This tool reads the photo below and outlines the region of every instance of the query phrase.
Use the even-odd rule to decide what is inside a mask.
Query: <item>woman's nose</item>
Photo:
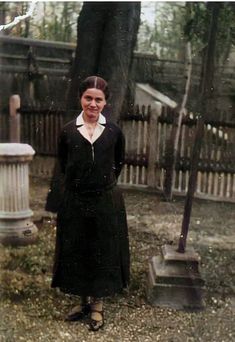
[[[90,104],[93,108],[94,107],[96,106],[96,101],[94,100],[92,100]]]

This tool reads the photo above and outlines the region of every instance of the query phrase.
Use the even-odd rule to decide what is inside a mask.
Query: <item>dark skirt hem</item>
[[[129,284],[125,286],[122,288],[111,291],[107,291],[96,293],[98,292],[86,292],[80,291],[76,289],[70,289],[63,287],[62,287],[55,285],[52,284],[51,287],[54,288],[59,288],[60,291],[66,294],[71,295],[79,296],[84,297],[89,297],[87,296],[98,298],[110,297],[114,296],[118,294],[123,294],[124,290],[128,290],[129,286]]]

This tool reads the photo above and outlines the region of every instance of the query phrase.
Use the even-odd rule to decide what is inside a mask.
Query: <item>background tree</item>
[[[113,106],[110,114],[114,120],[118,120],[122,107],[128,84],[134,48],[136,43],[138,29],[140,21],[140,2],[102,2],[98,3],[90,2],[85,2],[78,18],[77,35],[77,45],[75,58],[72,73],[71,85],[69,91],[67,105],[68,109],[77,109],[78,105],[78,88],[81,80],[90,75],[99,75],[108,81],[111,91],[111,95],[109,103]]]
[[[4,34],[21,37],[57,41],[72,42],[76,43],[76,24],[78,16],[82,6],[82,2],[75,1],[77,2],[38,2],[36,5],[36,9],[33,17],[18,24],[13,29],[4,31]],[[25,14],[30,6],[30,2],[7,2],[3,3],[0,3],[0,9],[1,23],[5,23],[10,22],[17,16]]]
[[[221,30],[221,21],[224,17],[224,13],[226,13],[224,3],[208,3],[205,8],[205,12],[203,16],[197,18],[197,15],[192,16],[192,12],[193,8],[192,3],[188,3],[186,7],[188,16],[188,20],[185,26],[184,33],[189,42],[196,38],[192,31],[195,30],[194,24],[199,22],[194,22],[195,17],[204,25],[205,30],[203,34],[197,36],[197,42],[202,44],[201,55],[202,62],[201,67],[201,73],[199,89],[200,98],[197,98],[196,104],[194,110],[200,113],[199,118],[199,127],[197,131],[198,136],[195,143],[194,151],[194,155],[192,159],[193,169],[191,172],[196,178],[197,170],[197,164],[199,161],[200,146],[203,135],[203,129],[204,117],[213,119],[214,114],[210,109],[210,102],[213,101],[213,93],[216,88],[216,85],[214,81],[216,61],[219,63],[218,58],[218,48],[217,44],[222,40],[219,36],[226,30]],[[175,167],[177,155],[177,145],[175,149],[174,139],[176,128],[180,129],[181,128],[179,124],[174,124],[172,129],[171,138],[168,143],[167,150],[168,155],[167,158],[166,172],[164,186],[165,195],[168,200],[172,200],[172,187],[174,183],[173,171]],[[180,111],[176,113],[175,117],[180,116]],[[191,189],[191,195],[194,190]],[[194,186],[195,180],[192,186]]]
[[[149,9],[152,8],[152,19],[151,21],[144,19],[142,20],[138,36],[138,51],[145,53],[148,52],[156,54],[159,58],[176,59],[181,58],[182,48],[184,51],[184,45],[182,41],[183,35],[183,24],[185,16],[186,9],[184,3],[176,2],[155,2],[149,3],[147,2],[142,5]]]
[[[225,63],[232,48],[235,43],[235,14],[233,6],[227,2],[223,2],[221,8],[218,19],[218,24],[216,37],[215,63],[221,65]],[[208,8],[207,3],[197,2],[190,2],[186,4],[187,9],[185,20],[184,19],[185,25],[184,27],[186,35],[188,30],[190,32],[192,44],[194,47],[194,54],[196,55],[201,54],[201,51],[205,48],[205,44],[207,44],[207,41],[205,37],[205,33],[207,29],[208,24],[208,20],[210,20]]]
[[[201,52],[205,44],[205,31],[209,20],[206,2],[147,2],[142,6],[148,10],[152,9],[151,13],[152,21],[142,19],[138,36],[138,51],[143,52],[148,52],[156,54],[159,58],[178,59],[183,59],[185,37],[190,30],[190,39],[193,50],[193,56],[195,60],[201,59]],[[223,2],[223,7],[220,12],[218,23],[218,29],[216,55],[216,62],[221,64],[225,63],[231,50],[235,43],[235,7],[233,2]]]
[[[41,17],[41,21],[38,21],[35,25],[39,32],[39,39],[43,39],[56,41],[71,42],[76,42],[76,26],[77,18],[80,12],[82,6],[82,2],[42,2],[40,4],[43,15]]]
[[[210,98],[207,102],[208,114],[207,112],[208,119],[220,119],[221,108],[218,112],[217,107],[222,108],[223,99],[220,98],[221,89],[223,86],[222,82],[223,74],[223,69],[228,65],[229,57],[235,42],[235,13],[232,6],[227,2],[222,2],[220,8],[218,15],[217,25],[213,29],[217,40],[213,42],[215,49],[213,46],[213,57],[211,51],[209,54],[209,59],[211,56],[212,60],[208,65],[209,70],[207,71],[209,76],[213,80],[212,91],[210,94]],[[207,34],[208,28],[208,23],[210,20],[210,6],[205,3],[197,3],[187,3],[187,16],[185,23],[184,31],[186,35],[190,32],[190,38],[193,50],[194,62],[198,62],[204,66],[204,56],[208,43],[208,38]],[[194,97],[190,97],[190,106],[193,111],[198,111],[198,100]],[[227,91],[232,93],[232,89],[227,85]],[[201,88],[200,84],[198,84],[198,92],[200,92]],[[201,72],[206,72],[202,67]],[[203,76],[201,73],[200,77],[202,80]],[[232,111],[230,115],[232,119]]]
[[[216,48],[218,29],[220,14],[223,5],[220,3],[207,3],[207,11],[208,23],[204,38],[206,43],[203,51],[202,62],[202,68],[200,84],[200,92],[198,102],[198,119],[193,148],[192,151],[190,167],[190,173],[188,185],[188,189],[185,201],[184,212],[181,232],[178,247],[178,251],[182,253],[185,252],[186,242],[191,214],[194,193],[196,188],[197,177],[197,173],[204,130],[204,123],[208,116],[208,100],[212,95],[214,87],[213,85]]]

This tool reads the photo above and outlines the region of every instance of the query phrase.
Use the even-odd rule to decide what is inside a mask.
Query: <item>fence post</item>
[[[147,181],[147,185],[152,188],[156,188],[156,163],[159,157],[157,152],[158,148],[157,144],[158,136],[157,138],[158,131],[157,129],[158,117],[161,113],[162,109],[162,104],[159,102],[155,101],[155,105],[151,108],[149,126],[149,149],[148,162]]]
[[[10,98],[9,102],[10,120],[10,132],[9,136],[11,144],[12,143],[20,143],[20,114],[16,112],[20,107],[20,96],[18,95],[12,95]]]

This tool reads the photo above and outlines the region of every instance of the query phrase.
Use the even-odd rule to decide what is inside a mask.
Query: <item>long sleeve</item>
[[[124,164],[125,158],[125,138],[121,130],[120,129],[117,141],[115,147],[115,173],[117,178],[118,178],[121,172],[122,168]]]
[[[65,132],[63,131],[60,135],[58,139],[58,156],[54,166],[53,175],[51,180],[50,187],[47,197],[46,201],[45,210],[55,213],[57,212],[63,197],[64,193],[64,177],[67,159],[67,146],[65,136]]]
[[[58,159],[60,167],[62,173],[65,174],[66,165],[67,163],[68,153],[68,149],[66,136],[66,132],[67,131],[63,130],[60,135],[58,139]]]

